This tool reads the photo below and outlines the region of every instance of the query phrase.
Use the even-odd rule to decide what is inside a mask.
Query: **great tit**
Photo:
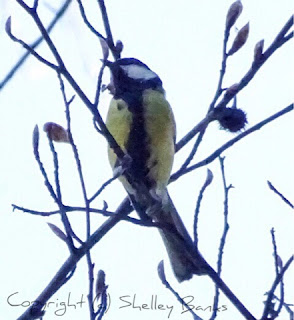
[[[162,200],[162,204],[167,208],[166,202],[171,201],[166,189],[171,173],[175,151],[175,140],[176,130],[173,112],[165,96],[165,92],[162,86],[162,82],[158,75],[142,62],[134,58],[123,58],[113,62],[106,61],[106,65],[110,68],[111,74],[110,90],[113,95],[108,112],[106,123],[107,128],[123,151],[131,157],[130,171],[134,179],[143,183],[154,197]],[[189,236],[179,216],[174,217],[166,208],[159,213],[163,216],[160,220],[167,223],[172,227],[169,231],[162,229],[160,232],[165,243],[174,273],[178,281],[190,279],[195,271],[195,267],[183,248],[178,238],[173,235],[172,228],[184,239]],[[108,147],[108,155],[111,166],[114,170],[118,163],[117,158],[112,149]],[[135,191],[125,178],[121,177],[120,179],[130,196]]]

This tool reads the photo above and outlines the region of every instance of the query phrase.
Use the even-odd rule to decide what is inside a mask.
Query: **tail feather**
[[[176,278],[180,282],[191,279],[193,274],[202,275],[207,273],[206,263],[194,245],[192,240],[171,200],[171,199],[167,192],[167,198],[168,200],[156,214],[153,219],[167,227],[160,228],[160,233],[165,244],[172,268]]]

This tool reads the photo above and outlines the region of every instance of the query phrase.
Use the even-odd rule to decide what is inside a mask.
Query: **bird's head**
[[[110,69],[111,73],[111,84],[114,89],[114,95],[119,96],[126,94],[124,93],[133,92],[137,92],[139,93],[146,89],[156,89],[162,87],[162,82],[158,75],[154,72],[146,65],[140,61],[134,58],[122,58],[114,62],[106,61],[105,64]]]

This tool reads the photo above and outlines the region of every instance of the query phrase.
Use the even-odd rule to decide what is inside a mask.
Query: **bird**
[[[106,127],[124,153],[130,157],[129,171],[134,182],[143,184],[157,204],[150,212],[146,211],[147,215],[156,221],[164,224],[168,227],[159,229],[168,254],[175,277],[180,282],[188,280],[195,274],[204,274],[205,270],[198,264],[185,247],[185,243],[193,243],[180,217],[175,209],[167,190],[167,186],[170,178],[175,154],[176,126],[173,111],[166,97],[160,77],[145,64],[136,58],[121,58],[113,62],[106,60],[105,65],[110,69],[111,79],[108,88],[113,96],[111,100],[106,120]],[[129,181],[124,175],[119,178],[133,203],[139,203],[139,207],[144,211],[148,205],[144,201],[144,197],[138,195]],[[114,171],[121,165],[113,149],[108,146],[108,156],[111,167]]]

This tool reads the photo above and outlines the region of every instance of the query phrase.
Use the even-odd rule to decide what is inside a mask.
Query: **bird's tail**
[[[207,274],[207,264],[200,254],[195,246],[178,213],[170,197],[167,192],[167,201],[157,213],[153,217],[153,219],[163,225],[163,228],[159,230],[165,244],[174,274],[178,281],[181,282],[185,280],[189,280],[194,274],[200,275]]]

